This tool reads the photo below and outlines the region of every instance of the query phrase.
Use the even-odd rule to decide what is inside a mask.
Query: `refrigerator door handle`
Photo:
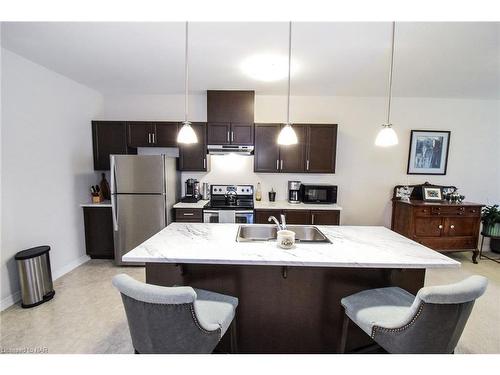
[[[112,205],[112,217],[113,229],[116,233],[118,230],[117,216],[118,214],[118,208],[116,205],[116,195],[114,194],[111,195]]]
[[[111,180],[111,190],[112,216],[113,230],[118,232],[117,213],[118,208],[116,205],[116,192],[115,190],[116,184],[115,180],[116,176],[116,169],[114,156],[110,156],[110,160]]]

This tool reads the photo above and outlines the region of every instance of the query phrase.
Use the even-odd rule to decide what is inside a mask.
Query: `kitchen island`
[[[340,336],[343,313],[339,300],[343,297],[367,289],[388,286],[399,286],[414,294],[424,285],[425,269],[459,267],[460,263],[421,245],[383,227],[365,226],[317,226],[330,239],[331,243],[298,243],[294,249],[284,250],[277,247],[275,241],[263,242],[235,242],[239,224],[173,223],[122,257],[124,262],[146,262],[146,279],[148,283],[167,286],[186,285],[237,296],[240,300],[237,312],[238,351],[245,353],[336,353]],[[347,349],[370,344],[370,338],[356,327],[351,327]],[[224,338],[221,344],[222,351],[226,343]]]

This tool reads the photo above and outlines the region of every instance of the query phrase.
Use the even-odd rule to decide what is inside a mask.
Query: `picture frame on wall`
[[[442,199],[442,193],[441,188],[437,187],[427,187],[423,186],[422,189],[422,196],[424,201],[441,201]]]
[[[410,141],[407,174],[418,175],[445,175],[447,170],[448,155],[451,131],[421,130],[411,130],[411,136]]]

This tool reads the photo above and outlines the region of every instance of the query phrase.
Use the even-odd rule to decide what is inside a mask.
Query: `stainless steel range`
[[[204,208],[204,223],[245,223],[252,224],[254,221],[254,215],[253,211],[254,205],[254,190],[252,185],[211,185],[210,190],[210,202]]]

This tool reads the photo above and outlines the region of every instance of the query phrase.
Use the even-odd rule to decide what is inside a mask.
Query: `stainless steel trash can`
[[[15,256],[18,268],[20,280],[22,299],[22,307],[27,308],[36,306],[53,298],[54,294],[49,256],[50,246],[40,246],[18,252]]]

